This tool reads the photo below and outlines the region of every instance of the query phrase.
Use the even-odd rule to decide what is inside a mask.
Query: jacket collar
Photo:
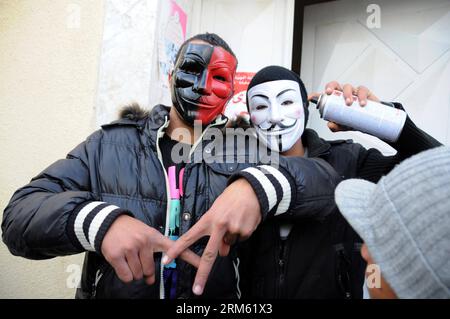
[[[157,130],[166,122],[166,118],[169,122],[170,118],[170,107],[159,104],[154,107],[151,111],[148,117],[147,121],[147,125],[149,129],[158,131]],[[226,125],[227,119],[224,115],[219,115],[215,120],[207,126],[221,126]]]
[[[112,122],[108,124],[102,125],[102,128],[106,128],[114,126],[134,126],[145,136],[149,139],[152,146],[156,145],[158,138],[158,131],[163,125],[167,125],[170,120],[170,107],[161,104],[157,104],[159,105],[154,106],[150,112],[139,118],[130,119],[125,117]],[[226,124],[228,119],[224,116],[220,115],[211,123],[207,126],[210,127],[214,126],[217,127],[224,127]]]
[[[102,128],[107,128],[113,126],[134,126],[149,139],[153,148],[157,142],[157,134],[160,127],[170,120],[169,114],[170,107],[161,104],[157,104],[147,116],[137,119],[122,118],[102,126]],[[309,157],[321,157],[329,154],[331,146],[330,142],[326,141],[318,136],[318,135],[313,129],[305,129],[305,130],[302,136],[303,145],[308,148]],[[225,116],[219,116],[208,126],[214,126],[218,127],[226,125],[227,120]]]
[[[311,157],[321,157],[329,154],[329,151],[331,147],[331,144],[318,136],[317,132],[311,129],[305,129],[305,130],[302,136],[302,142],[304,146],[308,148],[308,156]]]

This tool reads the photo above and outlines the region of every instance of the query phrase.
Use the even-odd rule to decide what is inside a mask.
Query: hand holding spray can
[[[402,130],[406,120],[406,113],[402,110],[376,102],[368,100],[365,106],[360,106],[358,98],[353,95],[353,103],[349,106],[346,105],[342,91],[335,91],[330,95],[322,94],[317,101],[311,100],[312,102],[317,104],[316,108],[318,109],[321,116],[324,120],[331,121],[377,137],[386,141],[395,142],[398,138]]]

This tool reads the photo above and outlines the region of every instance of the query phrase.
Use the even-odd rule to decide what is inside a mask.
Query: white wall
[[[158,1],[106,0],[105,9],[105,19],[98,79],[98,91],[96,103],[96,126],[110,122],[118,118],[119,108],[134,101],[145,107],[149,105],[149,92],[154,65],[152,65],[154,55]]]
[[[97,73],[103,22],[103,1],[77,0],[0,0],[0,7],[0,199],[0,215],[15,190],[29,182],[31,178],[57,159],[62,158],[94,129],[94,107],[97,82]],[[34,261],[12,256],[4,244],[0,242],[0,298],[73,298],[74,290],[67,287],[66,281],[71,273],[66,272],[68,266],[73,264],[82,266],[82,255],[43,261]]]
[[[193,12],[192,24],[190,26],[190,33],[213,32],[221,36],[230,46],[238,58],[238,71],[247,72],[256,72],[263,67],[273,64],[280,65],[291,68],[294,0],[253,0],[249,1],[233,0],[197,0]]]
[[[367,12],[368,5],[374,1],[347,0],[329,2],[305,7],[301,76],[309,91],[320,91],[328,81],[337,80],[342,83],[362,84],[368,87],[382,100],[401,102],[415,123],[443,143],[450,144],[450,89],[450,1],[446,0],[414,1],[386,0],[375,1],[380,10],[380,24],[378,28],[366,22],[375,11]],[[333,134],[325,127],[325,122],[318,117],[318,112],[311,109],[311,120],[309,125],[318,131],[322,137],[331,139],[342,138],[353,138],[366,146],[375,146],[387,153],[394,152],[391,148],[376,139],[361,133],[343,133]]]
[[[143,108],[150,109],[155,105],[161,103],[167,105],[171,105],[170,93],[168,89],[168,78],[160,78],[158,66],[158,57],[159,41],[163,35],[167,22],[170,1],[166,0],[106,0],[105,13],[105,20],[98,82],[99,84],[96,105],[96,127],[117,119],[119,111],[123,106],[135,102],[139,103]],[[192,0],[176,0],[176,3],[188,14],[188,23],[191,23]]]

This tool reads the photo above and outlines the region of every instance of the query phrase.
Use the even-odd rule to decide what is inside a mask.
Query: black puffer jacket
[[[323,215],[317,214],[310,218],[306,218],[301,214],[297,214],[293,211],[267,219],[241,248],[241,280],[243,297],[262,298],[295,298],[318,299],[362,298],[365,267],[365,263],[360,254],[361,240],[337,209],[323,218],[315,218]],[[384,156],[376,149],[366,149],[359,144],[348,140],[325,141],[318,136],[316,132],[306,129],[302,137],[303,144],[307,147],[310,158],[320,158],[328,162],[343,179],[360,178],[376,182],[402,160],[421,151],[441,145],[439,142],[416,127],[408,116],[401,135],[396,143],[390,144],[399,152],[394,156]],[[292,228],[287,238],[282,239],[279,231],[281,224],[291,223]],[[395,107],[403,109],[401,105],[396,103]]]
[[[158,155],[158,141],[168,123],[168,108],[157,105],[149,116],[137,110],[128,112],[127,117],[104,126],[68,154],[67,158],[57,161],[38,175],[27,185],[16,191],[4,212],[2,227],[4,241],[13,254],[32,259],[44,259],[88,251],[85,257],[81,285],[77,292],[77,298],[155,298],[162,297],[159,277],[153,286],[146,285],[143,280],[126,284],[120,281],[112,268],[99,253],[103,237],[115,218],[121,214],[129,214],[164,233],[166,222],[167,199],[165,174]],[[236,157],[224,163],[217,161],[223,154],[217,150],[213,153],[206,151],[202,155],[209,158],[186,165],[183,183],[184,192],[180,225],[181,234],[185,233],[210,207],[226,186],[231,175],[253,164],[238,162]],[[301,215],[329,214],[334,208],[333,191],[340,178],[324,160],[298,159],[280,159],[280,171],[290,183],[289,208]],[[234,298],[238,296],[237,281],[235,270],[236,252],[232,251],[229,257],[218,258],[204,291],[204,297]],[[178,297],[183,298],[195,297],[190,293],[196,269],[181,261],[177,264],[180,270],[177,288]],[[264,216],[273,208],[273,198],[277,198],[278,205],[286,197],[274,186],[277,192],[275,197],[259,195]],[[192,248],[200,255],[205,245],[204,239]],[[210,146],[205,139],[202,146],[196,148],[193,157]],[[156,256],[156,274],[160,273],[160,256]],[[223,121],[218,120],[212,126],[221,126]],[[268,185],[260,185],[264,191]]]

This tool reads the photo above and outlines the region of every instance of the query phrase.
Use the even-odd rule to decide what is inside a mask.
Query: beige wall
[[[98,61],[100,54],[104,8],[102,0],[0,0],[0,183],[0,208],[1,214],[14,190],[27,183],[30,179],[55,160],[62,157],[86,137],[94,128],[94,106],[97,83]],[[69,273],[66,272],[67,266],[74,263],[81,264],[82,255],[45,261],[32,261],[12,256],[2,242],[0,248],[0,298],[72,298],[75,290],[66,287],[66,283]],[[79,12],[80,24],[77,28],[77,16]]]

